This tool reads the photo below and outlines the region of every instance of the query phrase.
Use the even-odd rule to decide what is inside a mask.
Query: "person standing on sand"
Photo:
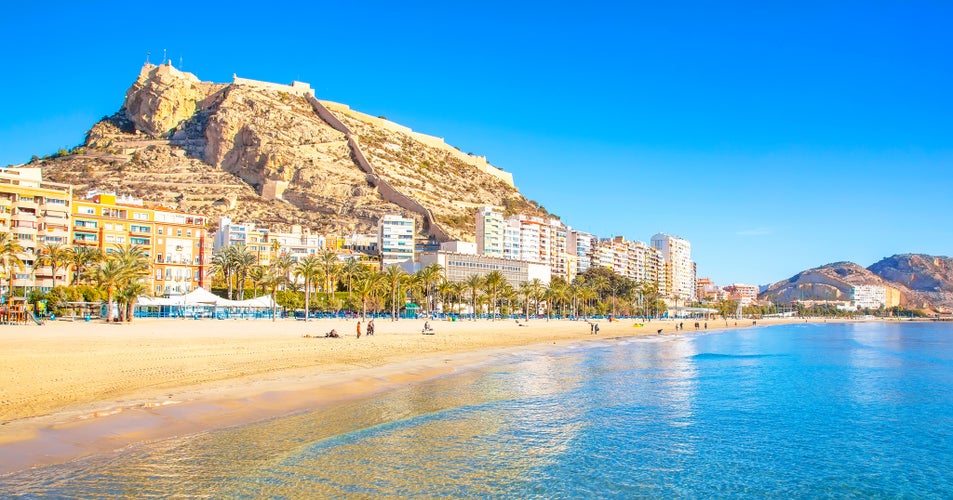
[[[359,339],[361,335],[361,330],[362,322],[360,319],[357,323],[356,328],[357,338]]]
[[[367,326],[366,333],[367,336],[375,335],[374,334],[375,329],[374,324],[374,319],[370,320]]]

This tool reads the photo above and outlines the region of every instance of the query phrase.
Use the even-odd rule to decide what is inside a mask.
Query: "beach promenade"
[[[120,448],[136,442],[226,427],[314,408],[462,370],[516,352],[543,352],[569,344],[625,337],[676,333],[673,321],[652,321],[639,328],[634,320],[614,321],[599,320],[599,335],[592,335],[587,321],[533,319],[521,326],[515,320],[431,321],[435,335],[421,335],[424,320],[375,320],[376,335],[367,337],[365,320],[361,338],[356,338],[357,320],[226,320],[146,319],[127,324],[64,322],[0,328],[0,465],[0,473]],[[751,320],[708,320],[708,330],[753,326]],[[686,334],[695,332],[694,320],[682,320]],[[343,338],[323,338],[324,334],[334,328]],[[758,320],[758,326],[793,320]]]

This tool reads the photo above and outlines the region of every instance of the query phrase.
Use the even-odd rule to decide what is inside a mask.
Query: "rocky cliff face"
[[[910,289],[911,295],[921,302],[928,302],[946,310],[953,310],[953,258],[920,254],[902,254],[886,258],[872,265],[868,269],[876,275],[888,281],[901,284]]]
[[[88,189],[107,189],[140,197],[144,200],[210,216],[229,215],[234,220],[279,225],[300,224],[325,233],[371,232],[383,214],[400,213],[418,218],[418,228],[423,228],[422,217],[385,200],[356,164],[344,134],[320,118],[301,92],[284,91],[282,86],[243,81],[239,84],[211,84],[167,65],[145,65],[126,95],[121,111],[91,127],[84,144],[67,156],[40,161],[47,179],[73,183],[80,194]],[[507,207],[514,212],[534,213],[539,210],[510,185],[457,160],[445,149],[416,140],[413,134],[378,127],[342,113],[337,118],[347,123],[368,160],[389,184],[428,209],[452,237],[473,241],[474,207],[487,204]]]

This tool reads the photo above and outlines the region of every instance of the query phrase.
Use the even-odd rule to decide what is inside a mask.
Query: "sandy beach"
[[[114,324],[58,321],[40,326],[0,326],[0,473],[120,448],[138,442],[226,427],[292,413],[451,373],[512,353],[559,348],[569,343],[600,341],[624,337],[695,332],[694,321],[683,320],[684,332],[676,332],[673,321],[653,321],[639,327],[637,320],[599,321],[599,335],[592,335],[586,321],[535,319],[521,325],[514,321],[432,321],[435,335],[421,335],[424,320],[375,320],[376,335],[367,337],[365,320],[361,338],[356,337],[357,320],[221,320],[149,319],[126,324]],[[708,330],[754,326],[752,320],[707,321]],[[796,321],[771,319],[757,321],[757,326]],[[332,328],[342,334],[342,338],[323,338]]]

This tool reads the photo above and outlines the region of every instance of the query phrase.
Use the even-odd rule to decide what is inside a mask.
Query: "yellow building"
[[[14,272],[12,285],[15,290],[22,288],[24,292],[32,289],[49,290],[55,284],[65,284],[68,276],[68,269],[57,269],[55,278],[50,266],[36,266],[39,250],[46,244],[69,245],[70,215],[73,188],[69,185],[42,181],[40,168],[10,168],[0,170],[0,231],[13,233],[24,250],[19,256],[24,263],[24,269],[3,269],[4,274],[0,280],[3,294],[10,283],[8,272]]]
[[[211,256],[211,240],[206,236],[206,217],[161,207],[147,208],[141,200],[128,197],[118,197],[114,194],[92,192],[87,198],[73,201],[73,246],[92,246],[108,253],[128,244],[141,248],[150,258],[153,267],[148,285],[155,296],[185,294],[197,287],[209,287],[208,269]]]

